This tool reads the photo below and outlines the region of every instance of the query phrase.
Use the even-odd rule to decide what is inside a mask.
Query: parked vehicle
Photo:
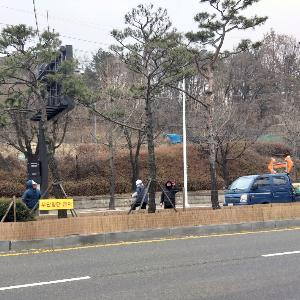
[[[224,206],[237,205],[269,204],[270,203],[285,203],[289,202],[300,201],[300,196],[296,194],[290,178],[287,173],[280,173],[278,174],[272,174],[254,175],[244,176],[240,177],[233,182],[229,188],[225,193]]]

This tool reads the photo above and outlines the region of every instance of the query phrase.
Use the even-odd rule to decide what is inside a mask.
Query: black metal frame
[[[48,184],[48,161],[45,137],[41,123],[41,110],[31,117],[32,122],[33,121],[39,122],[38,149],[38,156],[28,159],[28,178],[34,180],[39,183],[42,194],[47,190]],[[69,97],[65,96],[61,93],[61,87],[59,83],[49,83],[49,92],[45,99],[47,101],[46,110],[47,116],[47,120],[51,120],[57,116],[62,113],[66,113],[71,110],[75,107],[74,100]],[[73,59],[73,49],[72,45],[67,45],[61,47],[58,52],[56,58],[48,64],[40,66],[38,77],[38,81],[45,81],[47,80],[46,76],[51,73],[54,73],[58,71],[59,67],[63,61]],[[39,174],[32,174],[30,171],[30,167],[32,163],[38,163],[37,170]]]

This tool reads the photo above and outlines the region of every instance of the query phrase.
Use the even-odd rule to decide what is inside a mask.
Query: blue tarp
[[[175,134],[165,134],[165,136],[169,139],[172,144],[176,144],[184,142],[183,141],[183,139],[181,135]]]

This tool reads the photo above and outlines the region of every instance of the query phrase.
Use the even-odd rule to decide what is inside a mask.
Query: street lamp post
[[[186,87],[185,82],[185,77],[183,80],[182,105],[183,107],[183,161],[184,181],[184,185],[183,202],[183,206],[184,210],[185,208],[190,206],[188,202],[187,183],[187,153],[186,134],[186,96],[185,91]]]

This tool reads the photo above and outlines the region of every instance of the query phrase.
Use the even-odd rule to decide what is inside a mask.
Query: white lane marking
[[[15,289],[31,287],[38,286],[54,284],[67,282],[83,280],[86,280],[92,278],[89,276],[84,276],[86,277],[81,277],[65,279],[52,281],[44,282],[40,282],[28,284],[17,285],[13,286],[1,287],[0,290],[1,291]]]
[[[263,257],[269,257],[278,256],[289,255],[296,254],[300,254],[300,251],[293,251],[289,252],[285,252],[279,253],[267,254],[261,256]]]

